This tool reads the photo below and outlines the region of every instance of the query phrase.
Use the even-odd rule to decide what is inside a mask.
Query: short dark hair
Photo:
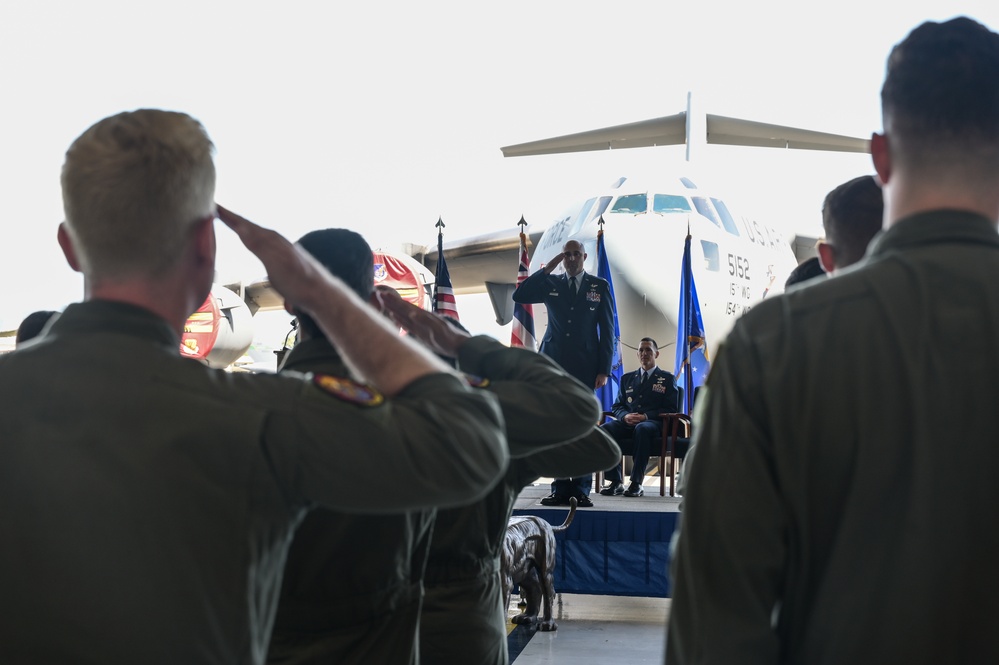
[[[877,179],[871,175],[864,175],[853,179],[836,187],[827,194],[823,203],[822,216],[825,237],[829,245],[833,247],[835,255],[835,264],[837,269],[852,265],[862,258],[870,241],[882,228],[884,205],[881,187]]]
[[[901,156],[912,164],[969,163],[973,166],[999,168],[999,35],[968,17],[958,17],[942,23],[926,22],[916,28],[901,42],[893,48],[888,58],[886,76],[881,92],[883,122],[893,155]]]
[[[344,281],[363,300],[368,301],[374,288],[374,274],[373,255],[370,247],[361,235],[351,230],[339,228],[330,228],[309,232],[296,243],[318,260],[330,273]],[[312,337],[325,337],[311,317],[303,313],[296,313],[301,327]]]
[[[650,342],[652,346],[654,351],[658,352],[658,346],[657,341],[650,337],[644,337],[640,340],[640,344],[642,342]]]
[[[824,276],[825,274],[818,257],[811,257],[795,267],[789,275],[785,283],[785,288],[807,281],[819,276]]]
[[[50,319],[58,313],[54,311],[43,311],[34,312],[30,314],[22,321],[17,330],[15,341],[15,347],[39,335]]]

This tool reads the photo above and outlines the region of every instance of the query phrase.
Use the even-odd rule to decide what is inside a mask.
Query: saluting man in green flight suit
[[[454,663],[475,663],[479,665],[507,665],[508,659],[505,601],[500,574],[500,553],[513,505],[522,488],[541,477],[569,477],[608,467],[620,459],[620,447],[596,425],[600,409],[590,389],[571,377],[547,356],[523,349],[508,348],[488,337],[471,338],[435,316],[407,303],[393,291],[379,288],[381,306],[403,327],[443,355],[457,358],[459,369],[482,378],[481,386],[499,397],[506,424],[511,461],[505,477],[482,499],[467,506],[438,511],[424,580],[426,589],[420,628],[420,665],[450,665]],[[566,402],[566,394],[574,395],[571,402]]]
[[[106,118],[85,131],[68,150],[62,176],[65,215],[57,237],[70,265],[84,274],[84,302],[70,305],[44,335],[0,359],[0,434],[0,663],[83,662],[130,664],[263,663],[285,558],[294,527],[312,504],[343,511],[387,513],[464,504],[486,495],[506,467],[509,458],[496,397],[475,389],[419,344],[406,339],[312,258],[280,236],[215,205],[213,147],[202,125],[186,114],[143,109]],[[368,390],[348,377],[324,374],[248,375],[212,370],[178,354],[185,319],[207,298],[214,274],[216,213],[263,262],[273,286],[298,309],[310,314]],[[370,494],[368,477],[352,472],[376,458],[388,491]]]

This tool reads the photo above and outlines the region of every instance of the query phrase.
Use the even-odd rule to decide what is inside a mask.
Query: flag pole
[[[536,351],[536,341],[534,329],[534,323],[533,308],[531,304],[523,304],[515,302],[514,304],[511,331],[511,346],[525,348]],[[530,262],[527,248],[526,221],[523,214],[517,224],[520,228],[519,238],[520,242],[519,250],[517,280],[516,281],[517,287],[528,278]]]
[[[445,226],[440,216],[435,226],[438,230],[438,254],[434,287],[434,295],[432,303],[432,308],[435,313],[451,317],[457,321],[459,320],[454,293],[443,250],[443,230]]]
[[[620,327],[614,292],[613,279],[606,251],[604,234],[603,229],[604,221],[602,214],[598,221],[599,229],[597,235],[597,276],[607,281],[608,287],[608,294],[611,300],[613,327],[613,346],[610,375],[606,384],[597,391],[597,397],[601,404],[602,410],[610,411],[619,391],[623,372],[623,359],[622,355]]]

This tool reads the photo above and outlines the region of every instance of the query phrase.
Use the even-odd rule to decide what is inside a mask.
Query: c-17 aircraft
[[[709,351],[728,331],[735,319],[766,296],[783,291],[784,282],[797,263],[789,238],[767,224],[738,214],[717,191],[701,188],[688,176],[663,177],[647,182],[623,177],[565,212],[542,231],[529,231],[532,274],[560,252],[568,239],[582,242],[587,255],[584,270],[597,275],[597,231],[601,221],[615,292],[622,342],[634,344],[645,335],[655,338],[662,348],[675,343],[680,291],[681,260],[686,236],[690,232],[692,265]],[[687,144],[687,162],[698,144],[704,143],[869,153],[869,140],[713,115],[695,116],[688,93],[687,111],[674,115],[504,147],[505,157],[681,144]],[[512,320],[512,294],[516,285],[519,241],[517,228],[444,244],[444,253],[456,294],[488,292],[500,326]],[[534,305],[536,338],[541,341],[547,321],[543,305]],[[419,256],[430,269],[437,263],[436,248]],[[632,354],[623,353],[627,370],[637,363]]]

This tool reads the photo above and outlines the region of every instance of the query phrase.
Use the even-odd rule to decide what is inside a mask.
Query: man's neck
[[[983,194],[971,188],[964,188],[944,182],[927,182],[923,179],[908,179],[897,175],[885,187],[885,197],[884,228],[889,228],[901,220],[917,214],[937,210],[962,210],[978,214],[994,221],[999,220],[999,187],[994,191]]]
[[[85,289],[84,300],[102,300],[125,303],[145,309],[165,320],[179,335],[183,333],[185,323],[192,313],[203,303],[191,304],[195,299],[184,295],[190,291],[179,287],[169,279],[153,281],[139,279],[132,279],[119,281],[103,280],[96,282],[85,281]]]

